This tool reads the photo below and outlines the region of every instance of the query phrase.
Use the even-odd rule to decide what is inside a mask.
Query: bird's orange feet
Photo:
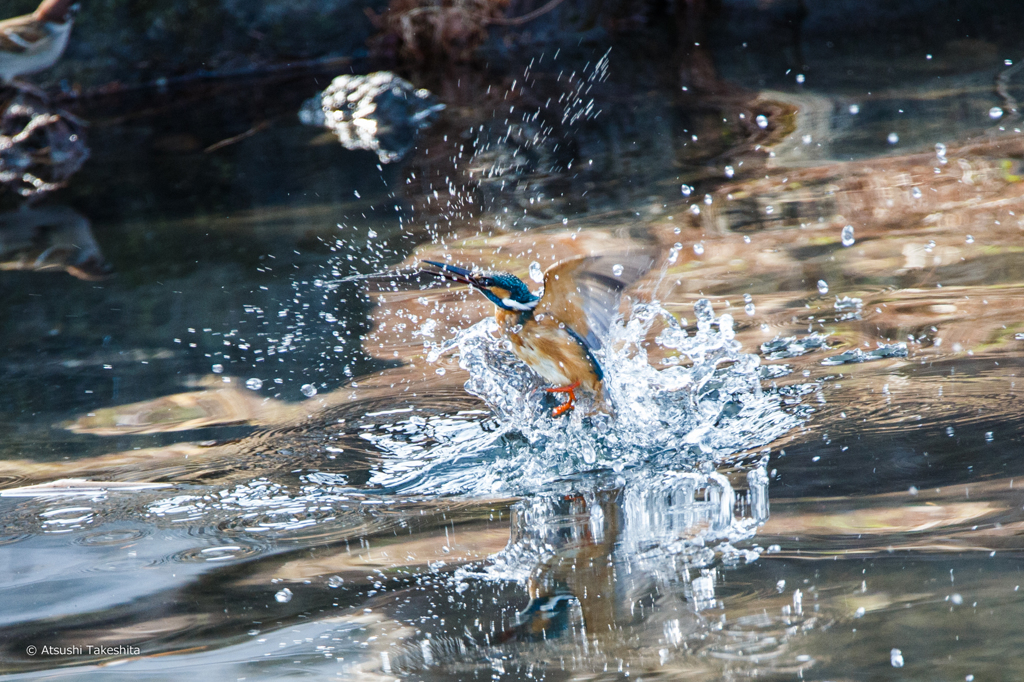
[[[549,393],[568,393],[568,400],[561,405],[553,409],[552,417],[556,418],[573,409],[576,398],[574,390],[580,387],[580,381],[577,381],[568,386],[544,389]]]

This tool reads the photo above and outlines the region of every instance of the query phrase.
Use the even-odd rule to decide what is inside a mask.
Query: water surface
[[[743,89],[699,102],[666,85],[644,89],[631,82],[632,57],[599,52],[446,85],[447,113],[402,164],[380,166],[374,153],[346,151],[328,133],[301,126],[294,112],[325,79],[320,73],[79,105],[93,122],[90,170],[55,198],[87,217],[115,277],[85,282],[60,272],[4,272],[0,417],[0,561],[8,577],[0,589],[0,670],[19,680],[131,675],[139,679],[333,677],[344,679],[1013,679],[1020,668],[1020,421],[1022,147],[1018,120],[991,86],[1003,57],[956,69],[909,48],[883,70],[867,58],[850,74],[846,52],[817,54],[804,82],[737,49],[716,55],[723,78]],[[491,336],[486,302],[458,288],[342,282],[342,277],[440,258],[527,273],[573,254],[620,254],[633,249],[655,253],[657,264],[632,293],[605,356],[616,417],[548,418],[536,380]]]

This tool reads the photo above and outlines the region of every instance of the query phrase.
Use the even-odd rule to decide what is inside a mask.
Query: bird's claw
[[[569,411],[574,409],[574,404],[576,400],[575,389],[580,388],[580,380],[568,386],[551,388],[544,389],[549,393],[567,393],[568,397],[567,401],[559,406],[553,409],[551,417],[556,418]]]

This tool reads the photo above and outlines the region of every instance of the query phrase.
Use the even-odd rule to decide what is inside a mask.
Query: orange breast
[[[509,340],[516,355],[547,382],[555,386],[567,386],[577,382],[593,393],[600,394],[600,383],[585,349],[550,315],[542,316],[538,319],[528,318],[520,325],[520,314],[498,309],[496,316],[500,326]]]

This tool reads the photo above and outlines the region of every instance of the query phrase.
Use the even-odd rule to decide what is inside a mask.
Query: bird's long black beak
[[[423,270],[424,273],[430,274],[440,279],[471,285],[478,285],[478,277],[470,270],[449,264],[426,260],[421,262],[434,267],[440,271],[428,270]]]

